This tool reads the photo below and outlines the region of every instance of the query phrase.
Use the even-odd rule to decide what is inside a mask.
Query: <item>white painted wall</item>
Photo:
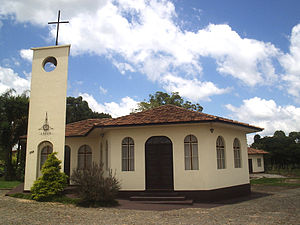
[[[145,190],[145,144],[148,139],[153,136],[167,136],[172,141],[173,147],[173,158],[174,190],[208,190],[249,183],[248,162],[246,136],[244,131],[231,127],[219,126],[214,125],[214,132],[210,133],[210,126],[207,124],[190,124],[188,125],[173,125],[138,127],[114,128],[105,131],[103,142],[108,139],[109,147],[109,166],[116,174],[121,183],[121,190]],[[75,168],[77,164],[77,152],[79,147],[83,144],[89,143],[93,150],[93,160],[98,163],[100,159],[100,144],[102,140],[100,136],[89,139],[85,137],[81,138],[67,138],[65,143],[71,147],[71,156],[72,160],[71,167]],[[198,140],[199,170],[185,170],[184,163],[184,138],[190,134],[196,136]],[[124,137],[129,137],[133,138],[135,146],[135,171],[121,171],[121,143]],[[220,135],[224,138],[226,147],[226,169],[217,169],[216,150],[216,138]],[[242,168],[234,168],[233,145],[234,138],[238,138],[241,144],[241,148]],[[105,145],[104,143],[103,148],[104,153]]]
[[[264,161],[263,154],[256,154],[254,155],[252,154],[247,156],[249,157],[247,158],[252,159],[252,163],[253,173],[265,172],[264,171]],[[258,167],[258,159],[261,159],[261,167]]]
[[[63,161],[64,156],[65,134],[65,119],[67,82],[68,60],[70,45],[64,45],[60,46],[56,46],[37,48],[33,48],[32,76],[31,81],[31,87],[29,112],[26,161],[24,190],[29,190],[40,173],[39,169],[40,151],[38,151],[38,145],[44,141],[48,141],[52,143],[53,147],[53,151],[58,152],[57,157]],[[56,57],[57,65],[53,71],[47,73],[43,68],[43,61],[50,56]],[[44,132],[41,129],[45,121],[46,111],[48,115],[49,124],[53,129],[47,134],[41,134]]]

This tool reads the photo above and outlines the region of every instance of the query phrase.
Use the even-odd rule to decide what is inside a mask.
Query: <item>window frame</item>
[[[198,140],[196,136],[191,134],[189,135],[187,135],[184,139],[184,154],[185,170],[199,170],[199,159],[198,144]],[[187,146],[187,150],[186,148]],[[194,161],[195,159],[195,163]],[[187,163],[188,162],[190,163]]]
[[[262,159],[261,158],[257,158],[257,167],[262,167]]]
[[[133,171],[135,170],[134,159],[134,142],[133,138],[130,137],[126,137],[122,139],[121,146],[121,170],[124,171]]]
[[[93,156],[92,152],[92,148],[89,145],[85,144],[79,147],[77,154],[77,168],[81,170],[83,170],[87,169],[91,167],[93,162],[92,156]],[[80,157],[84,158],[83,159],[83,166],[80,165]],[[90,161],[90,162],[87,161],[91,160]],[[84,152],[79,152],[82,151]]]
[[[217,140],[216,141],[216,146],[217,162],[217,169],[226,169],[226,151],[224,138],[222,136],[218,136]]]
[[[241,150],[241,146],[240,142],[238,138],[235,138],[233,143],[233,147],[234,161],[234,168],[242,168],[242,163]]]
[[[41,171],[42,167],[48,158],[48,157],[52,152],[53,154],[53,145],[49,142],[44,142],[40,144],[40,169]],[[45,154],[44,151],[44,150],[46,150]]]

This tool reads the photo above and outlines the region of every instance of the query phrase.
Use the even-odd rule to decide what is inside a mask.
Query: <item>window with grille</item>
[[[79,148],[78,153],[78,168],[81,169],[87,169],[91,167],[92,163],[92,149],[87,145],[83,145]]]
[[[217,160],[217,168],[220,169],[225,169],[225,145],[224,140],[220,135],[217,139],[216,144]]]
[[[233,145],[234,157],[234,167],[237,168],[241,168],[241,156],[240,143],[238,139],[236,138],[235,137]]]
[[[134,171],[134,142],[132,138],[128,137],[127,137],[122,140],[122,171]]]
[[[257,158],[257,165],[258,167],[262,167],[261,158]]]
[[[51,143],[47,142],[45,142],[40,145],[45,145],[40,147],[42,147],[41,153],[40,168],[41,170],[43,165],[44,164],[48,157],[48,155],[52,153],[53,151],[53,149]]]
[[[185,137],[184,142],[184,147],[185,165],[185,170],[197,170],[199,169],[198,162],[198,145],[197,138],[193,135],[189,135]]]

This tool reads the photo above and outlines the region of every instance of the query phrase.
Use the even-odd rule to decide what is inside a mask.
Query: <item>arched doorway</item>
[[[66,145],[65,147],[64,158],[64,172],[69,178],[70,176],[70,163],[71,151],[70,147]]]
[[[167,137],[163,136],[153,136],[146,141],[145,148],[145,158],[146,186],[146,190],[174,190],[173,173],[173,163],[172,144],[171,140]]]

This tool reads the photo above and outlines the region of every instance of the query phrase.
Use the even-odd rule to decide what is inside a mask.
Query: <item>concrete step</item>
[[[153,191],[149,192],[139,193],[138,196],[145,196],[152,197],[150,196],[157,197],[161,196],[165,197],[168,197],[179,196],[179,193],[173,192],[158,192]]]
[[[133,201],[182,201],[186,200],[186,197],[184,196],[162,196],[164,195],[160,196],[144,196],[140,195],[142,196],[134,196],[130,197],[130,200]]]
[[[146,201],[141,203],[148,204],[165,204],[180,205],[193,205],[193,200],[182,200],[178,201]]]

